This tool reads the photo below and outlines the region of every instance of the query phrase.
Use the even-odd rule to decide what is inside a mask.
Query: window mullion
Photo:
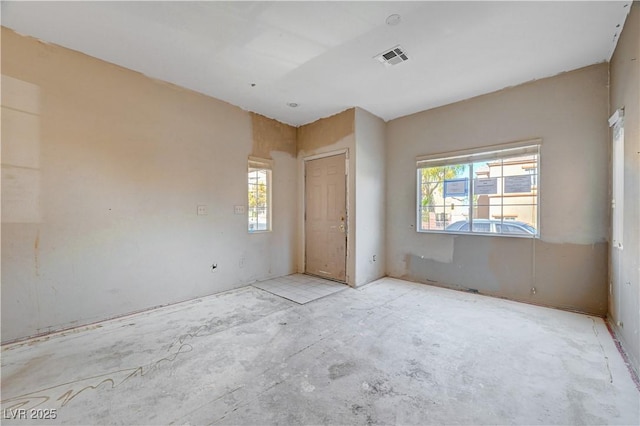
[[[504,194],[505,196],[504,188],[505,184],[504,167],[504,158],[499,161],[501,162],[502,190],[502,196],[500,199],[501,207],[500,220],[501,228],[501,232],[504,222]]]
[[[473,195],[473,180],[472,182],[473,174],[473,163],[469,163],[469,176],[468,174],[469,181],[469,216],[470,232],[473,232],[473,210],[474,206]]]

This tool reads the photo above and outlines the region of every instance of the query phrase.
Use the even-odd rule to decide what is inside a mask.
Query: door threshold
[[[346,281],[342,281],[338,279],[321,275],[315,274],[309,272],[305,272],[304,274],[310,276],[318,278],[321,278],[328,281],[331,281],[346,285],[348,285]]]

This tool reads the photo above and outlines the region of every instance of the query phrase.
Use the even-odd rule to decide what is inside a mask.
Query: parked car
[[[524,222],[511,220],[502,221],[493,219],[473,219],[473,232],[484,233],[494,233],[518,235],[536,235],[538,231],[534,227]],[[457,221],[450,224],[445,228],[446,231],[463,232],[469,232],[469,221],[462,221]]]

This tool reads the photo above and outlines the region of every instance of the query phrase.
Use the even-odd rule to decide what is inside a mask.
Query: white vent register
[[[373,58],[384,64],[389,66],[396,65],[403,62],[407,61],[409,59],[407,55],[406,50],[399,45],[385,51]]]

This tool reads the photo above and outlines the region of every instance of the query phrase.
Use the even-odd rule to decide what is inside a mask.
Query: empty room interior
[[[1,422],[8,425],[45,424],[640,424],[640,1],[483,2],[390,1],[368,2],[205,1],[199,2],[2,2],[1,7]]]

